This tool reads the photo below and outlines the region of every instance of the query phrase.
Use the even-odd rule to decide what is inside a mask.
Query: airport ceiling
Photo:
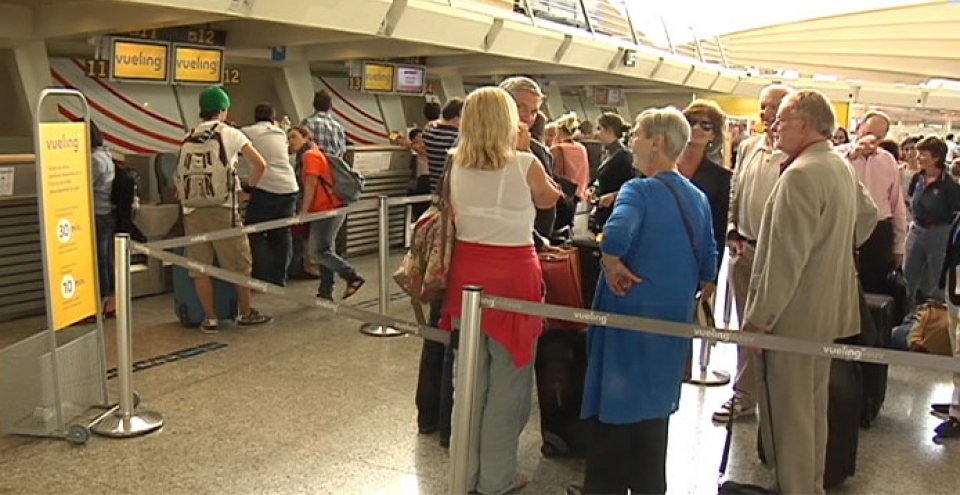
[[[288,61],[308,61],[316,67],[343,67],[344,61],[368,58],[426,57],[428,70],[432,75],[459,74],[468,82],[482,82],[509,74],[531,74],[569,86],[614,85],[633,91],[666,93],[717,92],[753,96],[772,78],[754,76],[614,40],[591,38],[589,33],[573,28],[542,29],[529,25],[526,17],[508,10],[480,13],[456,9],[456,18],[448,6],[421,1],[385,34],[381,35],[393,12],[389,1],[326,0],[270,2],[251,0],[0,0],[0,47],[10,47],[29,39],[43,39],[53,55],[92,56],[97,36],[133,30],[182,25],[205,25],[228,31],[227,61],[236,64],[271,65],[270,47],[287,46]],[[854,87],[841,77],[838,84],[815,85],[832,97],[862,102],[960,110],[960,94],[927,92],[925,88],[895,88],[891,82],[917,82],[932,77],[958,77],[960,7],[943,2],[826,18],[740,32],[723,37],[734,61],[742,65],[779,66],[801,69],[804,73],[833,74],[843,71],[843,78],[858,78],[869,82],[888,81],[885,87]],[[638,49],[640,59],[636,68],[626,68],[617,62],[626,49]],[[504,35],[493,35],[492,46],[483,47],[485,38],[502,29]]]
[[[790,69],[809,74],[834,75],[844,79],[857,79],[874,82],[920,84],[932,78],[960,79],[960,3],[942,1],[846,14],[758,28],[725,35],[721,37],[732,60],[741,65]]]

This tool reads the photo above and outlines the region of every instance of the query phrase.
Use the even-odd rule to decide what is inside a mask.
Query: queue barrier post
[[[482,288],[477,286],[464,286],[463,291],[462,314],[458,347],[455,364],[455,380],[456,399],[454,403],[449,494],[464,495],[468,493],[468,486],[471,446],[477,439],[472,434],[474,424],[477,418],[473,418],[482,317],[481,302]]]
[[[378,255],[379,309],[380,315],[389,316],[390,283],[388,274],[389,256],[389,204],[387,195],[379,195],[378,200],[378,218],[379,222],[378,235]],[[394,337],[406,334],[392,327],[371,323],[367,323],[360,326],[360,332],[373,337]]]
[[[699,365],[699,375],[694,374],[686,381],[691,384],[706,386],[720,386],[725,385],[730,382],[731,377],[728,372],[714,369],[710,370],[710,364],[712,349],[716,344],[716,340],[712,339],[704,339],[700,342]],[[713,308],[707,300],[698,299],[698,309],[702,312],[707,327],[716,328],[716,324],[713,312]],[[725,301],[729,299],[729,290],[725,294]]]
[[[120,391],[119,407],[111,414],[105,415],[93,425],[92,431],[103,436],[122,438],[138,436],[154,431],[162,427],[163,421],[161,414],[153,411],[136,411],[136,404],[132,387],[131,300],[130,279],[130,234],[117,234],[114,239],[114,250],[117,309],[117,342],[118,362],[117,366]]]

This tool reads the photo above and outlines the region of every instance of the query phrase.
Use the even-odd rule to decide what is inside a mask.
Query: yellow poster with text
[[[87,128],[85,122],[73,123],[39,123],[39,165],[41,169],[41,192],[43,208],[42,228],[45,240],[46,285],[49,289],[49,306],[53,313],[52,318],[54,330],[59,330],[97,313],[100,299],[96,293],[96,264],[91,189],[90,152],[87,147]]]

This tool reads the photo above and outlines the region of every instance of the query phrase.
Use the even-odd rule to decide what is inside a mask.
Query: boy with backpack
[[[177,190],[183,211],[184,230],[187,235],[196,235],[241,226],[237,198],[240,185],[236,170],[236,162],[241,152],[253,165],[249,182],[253,187],[259,183],[266,166],[265,160],[241,131],[226,124],[227,111],[231,105],[230,97],[222,87],[210,87],[202,91],[199,98],[201,123],[188,135],[181,146],[177,176]],[[187,247],[187,256],[200,263],[211,264],[217,261],[220,267],[235,273],[250,276],[252,269],[252,256],[247,236],[237,236],[222,240],[193,244]],[[213,283],[209,276],[191,271],[205,316],[200,329],[211,333],[217,331],[219,323],[214,303]],[[251,306],[251,290],[247,287],[237,287],[240,310],[238,325],[257,325],[272,322],[272,317],[261,313]]]

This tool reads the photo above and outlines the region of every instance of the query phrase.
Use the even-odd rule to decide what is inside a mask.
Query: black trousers
[[[626,494],[629,490],[632,495],[662,494],[666,493],[666,461],[669,418],[652,419],[629,424],[614,424],[604,423],[593,417],[590,424],[591,438],[588,448],[585,478],[582,493],[586,495],[599,495]]]
[[[290,228],[286,227],[248,235],[253,259],[253,277],[277,285],[286,285],[287,279],[287,272],[292,255],[292,238]],[[296,193],[286,194],[275,194],[254,187],[247,207],[245,223],[249,225],[274,220],[295,216]]]
[[[418,428],[423,431],[437,429],[442,440],[449,441],[451,433],[451,420],[453,405],[453,353],[452,348],[441,343],[424,339],[421,356],[415,402],[418,410]],[[429,325],[433,327],[438,326],[442,301],[431,303]]]
[[[864,292],[871,293],[887,293],[887,275],[894,266],[894,230],[892,220],[888,219],[878,222],[871,235],[859,250],[859,276]]]

